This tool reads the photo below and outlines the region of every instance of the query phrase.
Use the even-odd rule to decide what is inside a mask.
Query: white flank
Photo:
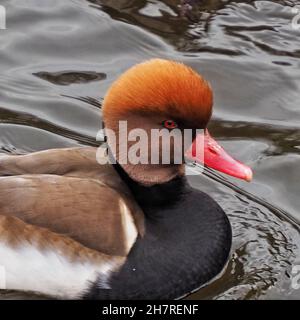
[[[0,265],[0,289],[6,289],[6,272],[5,267]]]
[[[31,244],[23,245],[16,247],[9,247],[2,243],[0,245],[0,265],[5,276],[2,280],[4,279],[5,283],[0,285],[7,289],[36,292],[42,294],[58,298],[73,299],[79,298],[89,287],[94,282],[100,279],[100,287],[108,288],[107,284],[111,273],[117,266],[113,263],[103,263],[99,266],[88,262],[70,261],[60,253],[50,249],[46,250],[42,252]]]

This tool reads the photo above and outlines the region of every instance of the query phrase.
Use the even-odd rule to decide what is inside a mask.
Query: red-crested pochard
[[[189,186],[185,177],[184,164],[133,164],[120,161],[124,156],[119,147],[110,153],[117,163],[99,164],[96,147],[74,148],[48,150],[25,155],[1,155],[0,163],[0,264],[5,272],[5,289],[35,292],[57,298],[118,299],[171,299],[181,297],[204,285],[220,273],[228,260],[232,237],[230,224],[224,212],[210,196]],[[251,180],[252,173],[250,168],[231,158],[211,137],[206,128],[212,112],[213,97],[210,85],[195,71],[181,63],[159,59],[153,59],[135,66],[124,73],[110,88],[103,102],[103,118],[109,148],[113,139],[109,132],[119,133],[118,121],[127,121],[128,130],[143,128],[148,132],[152,129],[205,129],[204,140],[205,159],[204,164],[220,171],[245,180]],[[197,135],[189,152],[191,157],[193,147],[199,143]]]

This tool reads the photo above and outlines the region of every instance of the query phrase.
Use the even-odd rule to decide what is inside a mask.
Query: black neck
[[[129,187],[145,214],[145,224],[146,232],[143,238],[139,237],[130,252],[124,265],[118,273],[113,276],[110,282],[111,290],[105,290],[95,286],[87,297],[101,299],[139,299],[143,297],[150,299],[162,298],[167,299],[177,298],[194,290],[208,281],[220,272],[227,259],[231,243],[231,230],[227,218],[220,207],[207,195],[190,187],[187,183],[185,178],[177,178],[165,184],[148,187],[142,186],[130,178],[119,165],[115,165],[116,169]]]
[[[136,200],[143,209],[155,207],[162,207],[167,206],[176,205],[185,194],[191,190],[191,189],[187,182],[185,177],[178,177],[166,183],[162,184],[156,184],[152,186],[145,186],[135,181],[131,178],[129,176],[119,164],[114,164],[114,167],[123,180],[130,189]]]

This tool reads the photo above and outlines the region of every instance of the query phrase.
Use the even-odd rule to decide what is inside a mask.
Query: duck
[[[120,130],[120,122],[126,122],[128,133],[142,128],[147,134],[154,129],[167,131],[192,129],[191,145],[185,148],[176,148],[171,144],[170,152],[183,150],[184,158],[194,161],[231,176],[248,181],[252,180],[252,171],[248,166],[232,158],[210,135],[207,126],[212,114],[213,96],[211,85],[198,72],[181,62],[156,58],[139,63],[128,69],[111,85],[105,96],[102,108],[105,142],[99,148],[87,146],[46,150],[20,155],[0,155],[0,263],[4,276],[3,289],[35,293],[57,299],[125,300],[140,299],[179,299],[206,285],[222,273],[230,257],[232,238],[231,224],[223,209],[207,194],[190,186],[185,173],[185,160],[176,164],[171,156],[169,163],[137,161],[131,164],[122,145],[129,149],[134,147],[134,141],[125,139],[124,129]],[[205,157],[198,156],[194,149],[201,144]],[[159,142],[159,150],[165,146]]]

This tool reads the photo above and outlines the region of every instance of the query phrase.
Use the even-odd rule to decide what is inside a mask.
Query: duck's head
[[[184,154],[189,158],[203,163],[207,166],[235,177],[250,181],[253,173],[249,167],[235,160],[226,153],[209,134],[206,128],[212,114],[213,94],[210,84],[190,67],[178,62],[160,59],[152,59],[129,69],[113,83],[104,100],[103,107],[103,118],[108,144],[111,148],[114,157],[132,179],[146,185],[152,185],[166,182],[176,177],[184,174]],[[166,133],[175,131],[173,138],[169,138],[170,148],[166,148],[166,141],[162,138],[158,139],[156,133],[163,129]],[[192,134],[182,134],[182,148],[177,148],[175,141],[176,134],[188,132]],[[205,156],[199,158],[199,154],[195,155],[193,151],[201,146]],[[171,161],[167,164],[162,156],[166,151],[169,155]],[[178,153],[183,154],[182,161],[178,161]],[[158,147],[158,153],[152,149],[154,145]],[[191,139],[190,145],[186,144],[187,139]],[[149,138],[147,142],[145,147],[145,138]]]

